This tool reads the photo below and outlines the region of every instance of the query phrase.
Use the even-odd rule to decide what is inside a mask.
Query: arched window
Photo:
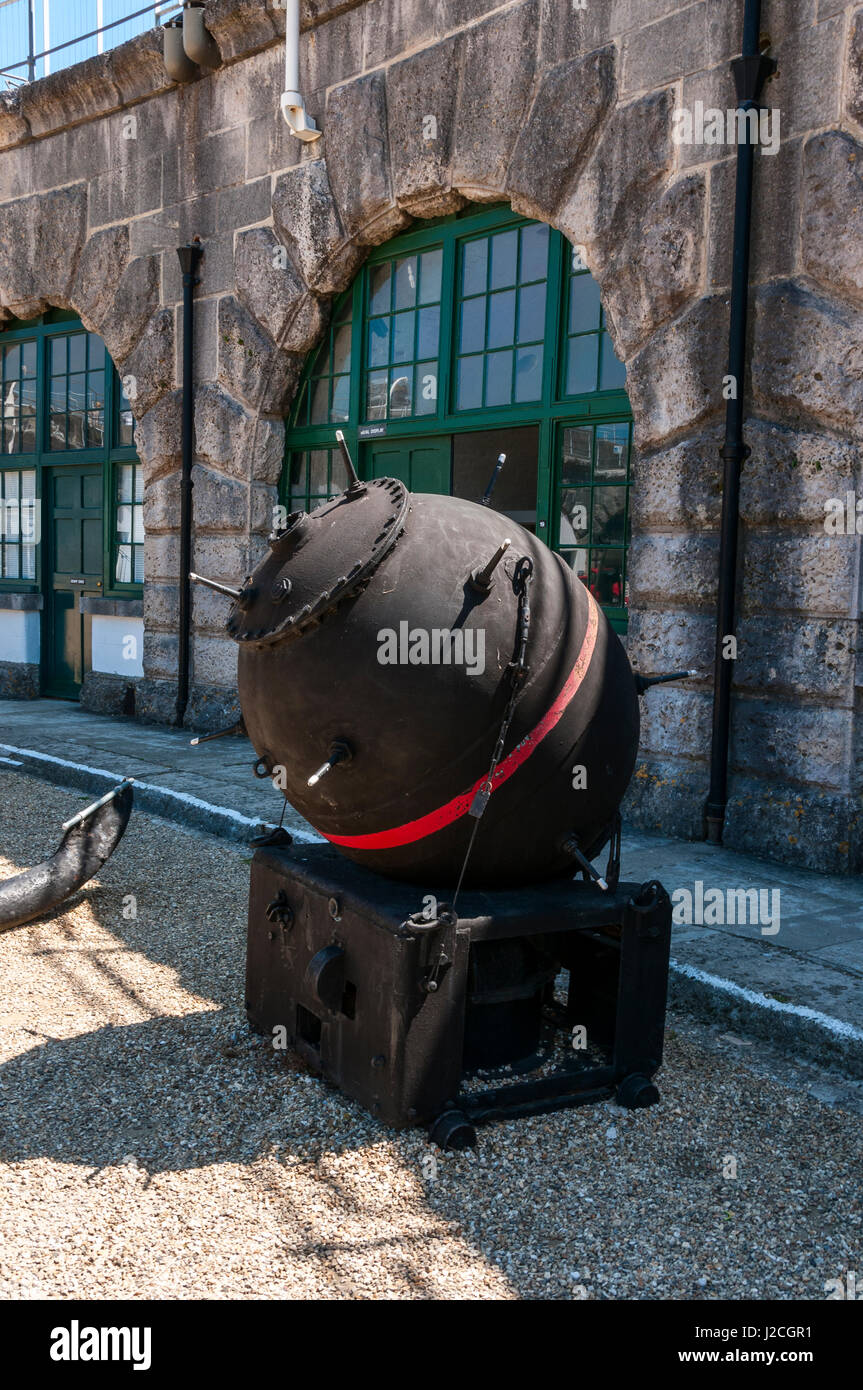
[[[306,366],[289,423],[282,497],[289,509],[312,508],[347,485],[333,431],[342,428],[362,476],[399,475],[413,490],[448,493],[480,500],[500,451],[508,456],[491,502],[560,552],[597,597],[619,631],[626,627],[631,425],[624,373],[606,327],[598,287],[575,249],[557,231],[494,207],[428,223],[373,251],[351,289],[336,303],[326,338]]]
[[[44,693],[75,696],[90,662],[92,599],[137,598],[143,581],[143,475],[135,450],[130,405],[104,343],[71,313],[54,309],[36,319],[5,324],[0,338],[0,593],[42,593],[40,660]]]

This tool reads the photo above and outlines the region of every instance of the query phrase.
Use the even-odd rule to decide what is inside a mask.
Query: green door
[[[452,491],[452,437],[448,435],[443,437],[425,438],[380,439],[365,444],[365,477],[395,477],[404,482],[412,492],[448,494]]]
[[[45,695],[74,699],[78,697],[85,672],[90,666],[90,616],[81,613],[80,597],[85,593],[99,594],[102,589],[103,550],[102,471],[100,466],[53,468],[48,477],[48,523],[47,528],[46,608],[43,630],[43,683]]]

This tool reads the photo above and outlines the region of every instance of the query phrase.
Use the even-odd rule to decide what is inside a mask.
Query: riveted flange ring
[[[267,645],[296,637],[319,625],[340,602],[357,594],[402,534],[410,505],[410,495],[404,484],[394,477],[369,480],[361,494],[344,493],[307,514],[301,514],[291,526],[270,538],[270,551],[251,577],[252,601],[233,604],[227,620],[227,631],[237,642]]]

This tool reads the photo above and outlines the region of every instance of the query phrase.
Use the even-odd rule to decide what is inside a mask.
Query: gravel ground
[[[354,1105],[249,1032],[241,1009],[249,854],[244,848],[135,813],[117,854],[60,916],[0,936],[0,1298],[743,1298],[824,1298],[824,1282],[863,1268],[860,1115],[801,1090],[790,1063],[775,1076],[756,1045],[684,1018],[671,1018],[659,1108],[629,1114],[610,1103],[485,1129],[474,1153],[443,1155],[428,1147],[421,1131],[393,1136]],[[36,861],[57,843],[60,822],[87,799],[3,768],[0,783],[0,877]],[[829,1076],[821,1093],[842,1094]]]

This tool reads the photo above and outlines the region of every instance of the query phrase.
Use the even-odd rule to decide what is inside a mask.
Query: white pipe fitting
[[[302,94],[299,89],[300,0],[285,0],[286,37],[285,42],[285,87],[280,100],[281,112],[293,135],[305,142],[312,142],[320,138],[321,132],[307,112]]]

